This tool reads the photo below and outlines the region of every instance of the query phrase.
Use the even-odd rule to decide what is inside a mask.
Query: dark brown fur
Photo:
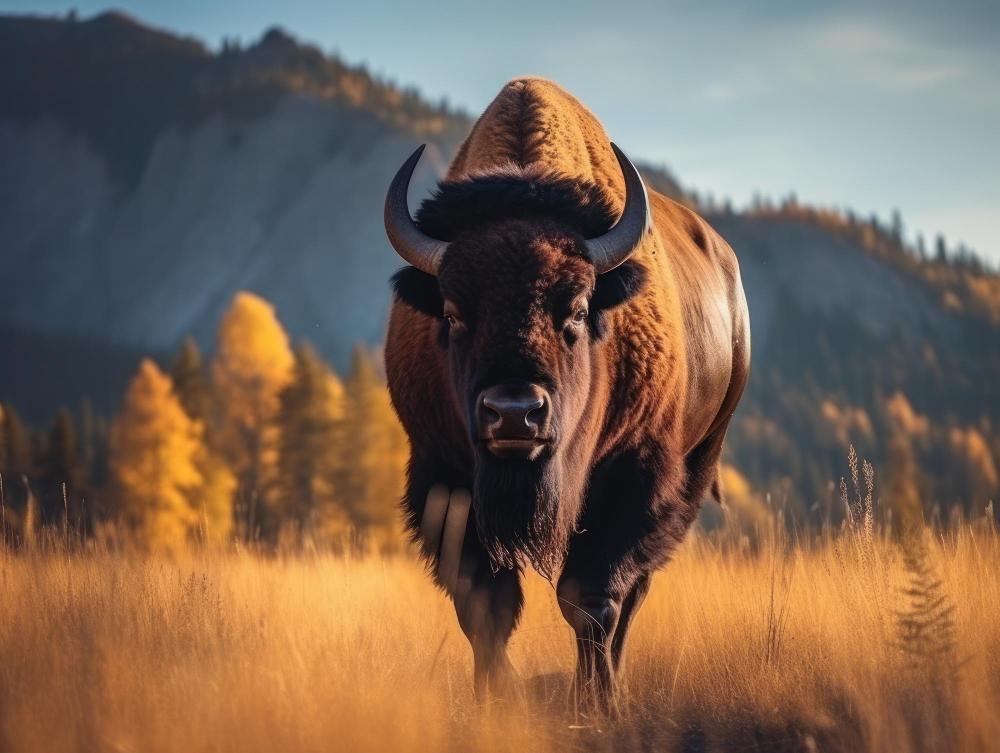
[[[504,675],[508,666],[504,647],[521,611],[519,569],[528,562],[555,580],[564,615],[577,632],[579,648],[578,681],[601,699],[609,695],[629,624],[645,594],[653,571],[662,566],[685,534],[714,481],[728,423],[743,390],[749,369],[749,327],[736,258],[727,245],[705,222],[685,208],[651,191],[654,230],[627,265],[599,277],[585,255],[583,240],[607,230],[621,209],[620,183],[604,186],[605,145],[591,141],[575,152],[594,158],[593,182],[545,153],[560,154],[558,143],[507,116],[526,104],[517,99],[534,88],[541,92],[527,111],[531,118],[571,131],[576,116],[593,132],[592,116],[551,84],[530,81],[508,95],[514,109],[478,126],[457,160],[490,160],[485,128],[492,128],[504,162],[490,173],[453,175],[417,215],[424,231],[451,242],[437,279],[409,269],[398,275],[386,347],[386,367],[392,399],[413,445],[405,507],[410,530],[419,531],[428,490],[435,482],[474,490],[463,553],[468,592],[482,596],[475,611],[455,593],[460,623],[473,644],[478,688]],[[473,427],[474,400],[482,388],[511,378],[541,384],[553,395],[556,441],[552,452],[534,463],[499,461],[483,450]],[[461,312],[464,327],[450,333],[441,316],[444,299]],[[565,324],[580,296],[590,304],[585,328]],[[508,165],[528,152],[544,162]],[[549,101],[565,108],[553,115]]]

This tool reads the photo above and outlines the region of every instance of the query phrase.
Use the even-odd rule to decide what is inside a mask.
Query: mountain
[[[709,214],[709,219],[737,251],[750,307],[753,347],[752,378],[729,440],[729,459],[780,504],[792,499],[789,515],[809,513],[836,518],[842,506],[834,480],[846,474],[845,448],[851,442],[883,472],[882,494],[901,496],[900,485],[930,512],[945,514],[954,509],[980,513],[999,492],[1000,437],[996,433],[1000,404],[1000,277],[952,262],[921,260],[871,224],[788,204],[780,209],[733,214]]]
[[[108,13],[88,20],[0,16],[0,281],[0,400],[12,402],[36,422],[46,420],[57,406],[90,398],[105,412],[114,409],[124,381],[143,352],[166,357],[189,332],[210,349],[219,315],[237,290],[250,289],[273,301],[287,329],[342,366],[358,341],[377,345],[383,337],[390,276],[401,264],[384,239],[380,212],[385,188],[401,161],[419,142],[431,145],[413,186],[413,202],[427,191],[472,123],[468,115],[426,100],[273,29],[251,46],[210,51],[199,42],[150,29],[121,14]],[[798,499],[798,513],[837,504],[830,482],[843,474],[848,441],[881,464],[911,467],[926,503],[980,505],[996,494],[1000,446],[995,429],[1000,401],[1000,282],[973,262],[923,258],[902,244],[898,231],[871,221],[787,203],[735,213],[722,207],[700,206],[740,256],[754,332],[754,376],[733,432],[729,457],[757,488]],[[693,204],[668,171],[642,168],[656,189]]]
[[[415,188],[425,189],[467,127],[467,119],[383,84],[274,30],[249,49],[212,54],[196,42],[150,30],[119,14],[106,14],[85,22],[14,18],[0,22],[0,214],[0,277],[6,281],[0,322],[9,329],[100,342],[107,348],[171,350],[187,332],[209,345],[221,311],[237,289],[253,289],[275,302],[291,332],[311,337],[330,356],[342,360],[356,341],[379,341],[384,324],[384,304],[387,278],[400,264],[385,241],[381,223],[381,194],[401,160],[421,141],[430,141],[428,164]],[[71,385],[63,396],[45,395],[37,403],[73,398]]]

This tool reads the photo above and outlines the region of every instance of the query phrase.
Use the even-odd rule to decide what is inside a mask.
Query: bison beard
[[[562,463],[550,458],[532,463],[512,462],[481,456],[476,464],[474,479],[473,508],[479,537],[495,568],[513,568],[527,560],[541,575],[551,580],[562,564],[575,517],[568,506],[559,504],[564,490]]]

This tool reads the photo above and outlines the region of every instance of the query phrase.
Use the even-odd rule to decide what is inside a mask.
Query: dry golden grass
[[[0,751],[385,751],[702,750],[983,751],[1000,747],[1000,546],[996,533],[966,529],[929,539],[927,553],[953,611],[956,670],[941,662],[925,665],[898,646],[898,612],[906,613],[906,573],[898,545],[883,539],[866,546],[862,537],[764,545],[755,553],[692,538],[657,579],[632,634],[618,719],[588,720],[574,714],[566,692],[573,658],[572,634],[561,618],[550,587],[535,577],[528,582],[528,608],[512,643],[512,658],[524,680],[525,698],[476,708],[471,699],[471,655],[445,598],[431,587],[420,566],[411,559],[325,555],[271,558],[248,554],[194,554],[171,560],[112,553],[0,554]]]

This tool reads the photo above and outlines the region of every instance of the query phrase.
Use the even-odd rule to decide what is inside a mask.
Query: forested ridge
[[[151,542],[220,537],[277,542],[281,537],[388,540],[406,446],[381,387],[378,355],[389,301],[388,278],[400,265],[381,231],[381,204],[390,176],[416,144],[428,140],[427,171],[415,179],[414,192],[426,192],[471,124],[471,117],[272,29],[252,45],[229,41],[218,51],[114,13],[93,19],[0,17],[0,258],[4,303],[0,310],[0,461],[7,535],[62,528],[95,535],[124,522]],[[666,169],[643,168],[649,185],[703,212],[737,251],[751,312],[754,355],[749,387],[731,431],[726,460],[732,508],[750,518],[777,513],[813,524],[844,517],[836,490],[848,444],[874,460],[889,505],[946,517],[953,510],[979,514],[998,493],[1000,374],[1000,277],[970,250],[943,237],[912,237],[899,213],[883,219],[843,208],[816,208],[793,197],[756,199],[745,209],[683,187]],[[270,323],[271,338],[246,342],[242,356],[229,329],[255,316]],[[155,458],[179,458],[170,473],[132,472]]]

